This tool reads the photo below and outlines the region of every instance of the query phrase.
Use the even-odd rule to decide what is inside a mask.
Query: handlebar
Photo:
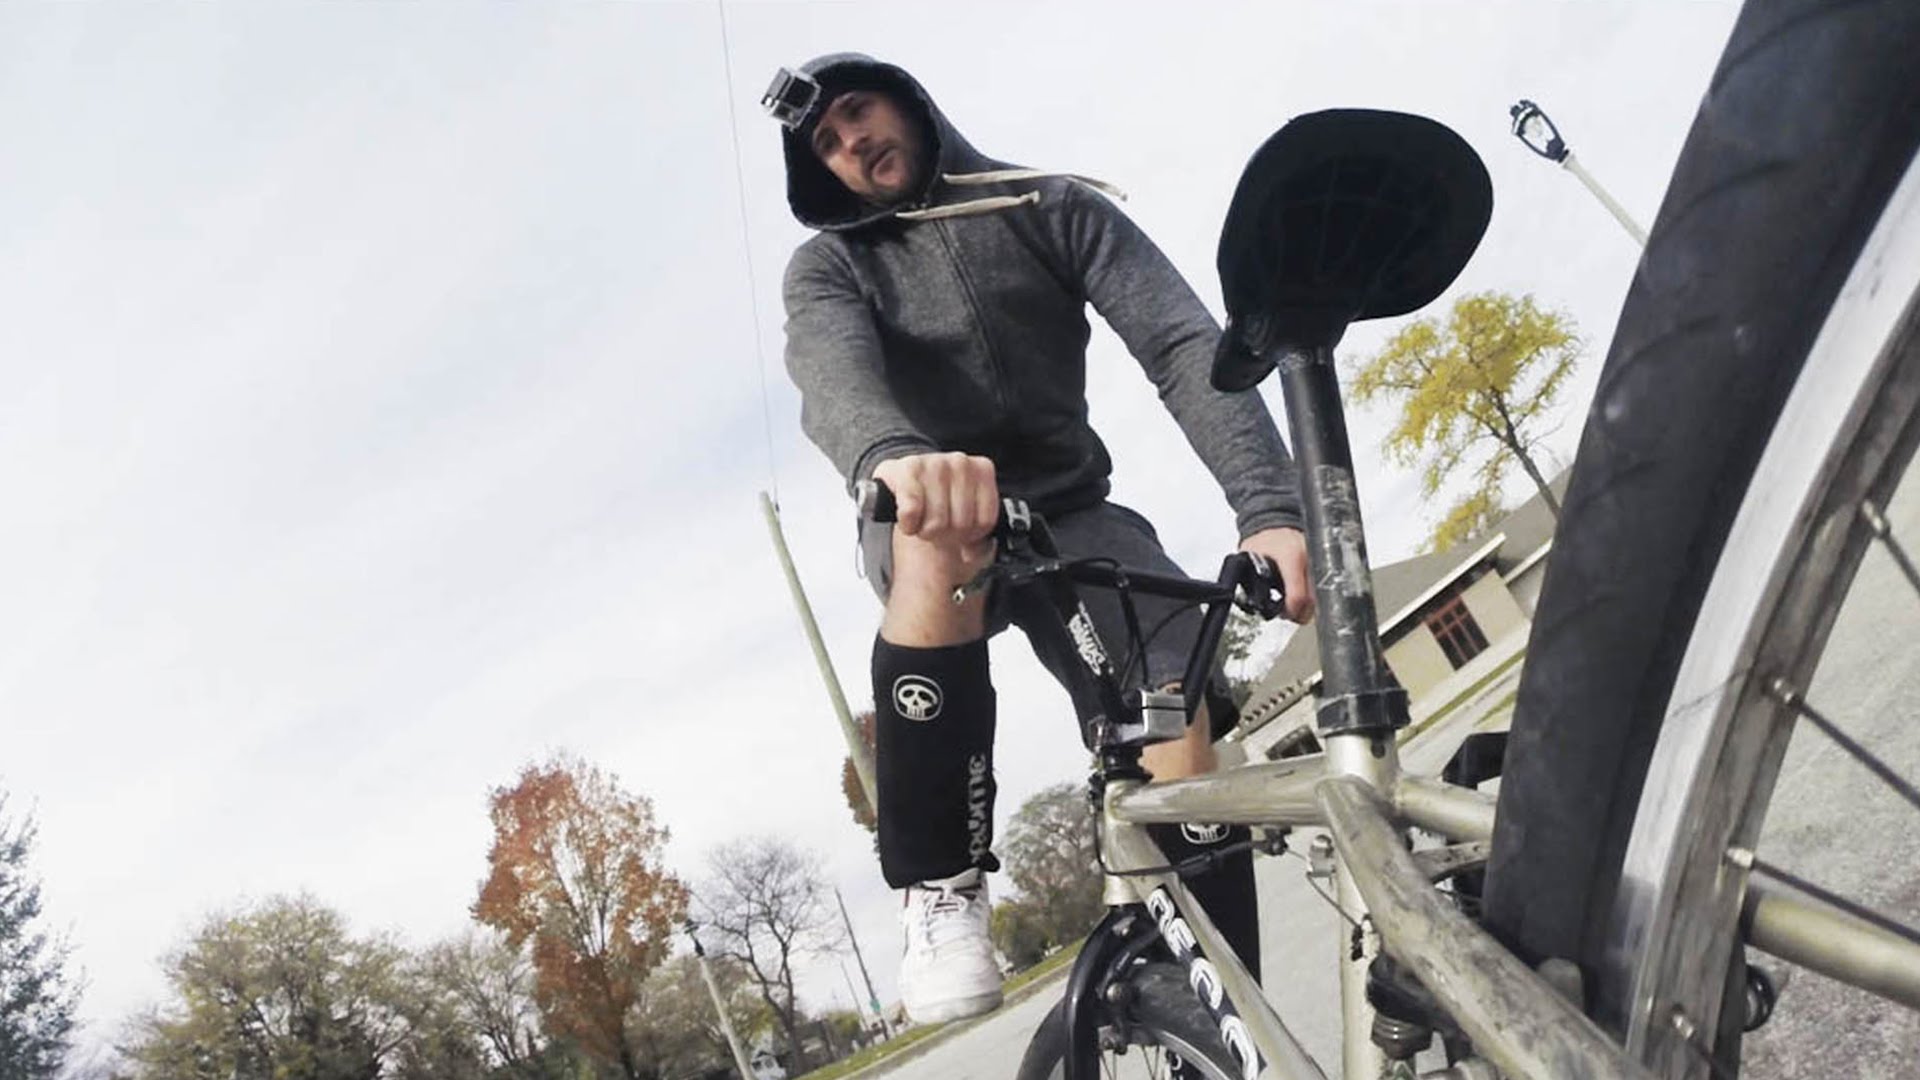
[[[1232,605],[1272,620],[1283,612],[1285,596],[1277,568],[1266,558],[1250,552],[1234,552],[1223,561],[1218,579],[1212,582],[1127,568],[1104,558],[1060,558],[1042,516],[1032,512],[1023,500],[1004,497],[993,534],[997,542],[994,560],[978,577],[953,591],[957,603],[997,582],[1013,587],[1040,587],[1070,633],[1094,632],[1073,586],[1087,586],[1116,590],[1131,613],[1130,592],[1207,606],[1184,676],[1181,695],[1188,718],[1193,716],[1204,694]],[[898,509],[894,495],[883,481],[871,480],[856,483],[854,492],[862,518],[877,523],[895,523]],[[1093,678],[1108,717],[1120,717],[1121,687],[1101,648],[1102,660],[1092,673],[1080,673],[1076,678]]]
[[[1046,551],[1043,562],[1032,567],[1033,574],[1059,573],[1078,584],[1113,589],[1124,588],[1148,595],[1195,603],[1229,600],[1265,619],[1276,618],[1284,609],[1285,592],[1276,567],[1262,555],[1243,551],[1229,557],[1215,582],[1121,567],[1104,560],[1062,560]],[[1002,557],[1008,551],[1007,539],[1045,530],[1044,518],[1030,509],[1024,500],[1004,497],[993,534],[1001,542]],[[897,505],[894,494],[884,481],[873,479],[857,482],[853,491],[863,519],[889,525],[897,520]]]

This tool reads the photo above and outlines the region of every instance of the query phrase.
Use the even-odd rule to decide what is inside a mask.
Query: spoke
[[[1861,515],[1876,538],[1881,541],[1916,591],[1920,593],[1920,571],[1891,532],[1890,524],[1879,507],[1870,501],[1862,501],[1860,508]]]
[[[1735,848],[1728,851],[1728,860],[1737,866],[1790,887],[1874,927],[1920,946],[1920,933],[1889,917],[1846,898],[1780,867],[1773,865],[1744,849]]]
[[[1920,811],[1920,791],[1895,772],[1813,707],[1784,679],[1776,678],[1769,686],[1770,695],[1808,721],[1893,789],[1911,805]]]

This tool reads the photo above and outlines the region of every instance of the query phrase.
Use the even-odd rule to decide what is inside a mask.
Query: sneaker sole
[[[917,1023],[941,1023],[971,1018],[987,1014],[1000,1007],[1003,1001],[1003,993],[997,990],[992,993],[940,1002],[921,1008],[908,1007],[908,1015]]]

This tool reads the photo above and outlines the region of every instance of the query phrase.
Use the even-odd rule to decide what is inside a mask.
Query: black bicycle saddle
[[[1475,151],[1451,129],[1424,117],[1385,111],[1342,109],[1307,114],[1291,120],[1260,147],[1244,171],[1226,216],[1217,261],[1229,318],[1214,362],[1211,381],[1218,390],[1237,391],[1253,387],[1272,370],[1273,360],[1260,358],[1281,347],[1332,347],[1350,322],[1409,313],[1432,301],[1453,282],[1478,245],[1491,215],[1492,193],[1487,171]]]

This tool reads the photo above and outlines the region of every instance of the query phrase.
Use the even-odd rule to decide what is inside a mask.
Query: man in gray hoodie
[[[920,1022],[971,1016],[998,1006],[1001,980],[992,958],[983,872],[999,868],[991,850],[994,706],[985,639],[1009,624],[1020,625],[1056,677],[1077,662],[1076,643],[1017,598],[987,594],[956,605],[952,589],[987,565],[1001,494],[1022,497],[1047,518],[1063,555],[1106,555],[1128,566],[1178,573],[1144,518],[1107,500],[1111,459],[1089,423],[1085,392],[1089,302],[1126,343],[1235,511],[1242,548],[1272,559],[1284,580],[1290,619],[1305,622],[1313,612],[1297,492],[1287,451],[1258,394],[1215,392],[1207,380],[1220,329],[1169,261],[1088,179],[1013,167],[975,151],[906,71],[857,54],[831,54],[778,77],[763,103],[782,123],[790,208],[816,235],[797,249],[786,271],[787,367],[802,396],[802,426],[849,482],[879,478],[895,493],[898,524],[861,528],[866,573],[886,606],[873,654],[880,856],[887,882],[906,891],[902,999]],[[1257,975],[1258,956],[1251,859],[1243,855],[1189,883]],[[1172,619],[1147,647],[1137,685],[1157,690],[1178,684],[1197,633],[1198,617],[1140,597],[1140,625]],[[1196,723],[1185,740],[1149,748],[1144,764],[1158,778],[1191,775],[1214,767],[1208,724]],[[1084,598],[1100,638],[1117,650],[1127,643],[1127,621],[1116,598],[1092,591]],[[1175,860],[1245,832],[1155,827],[1156,839]]]

